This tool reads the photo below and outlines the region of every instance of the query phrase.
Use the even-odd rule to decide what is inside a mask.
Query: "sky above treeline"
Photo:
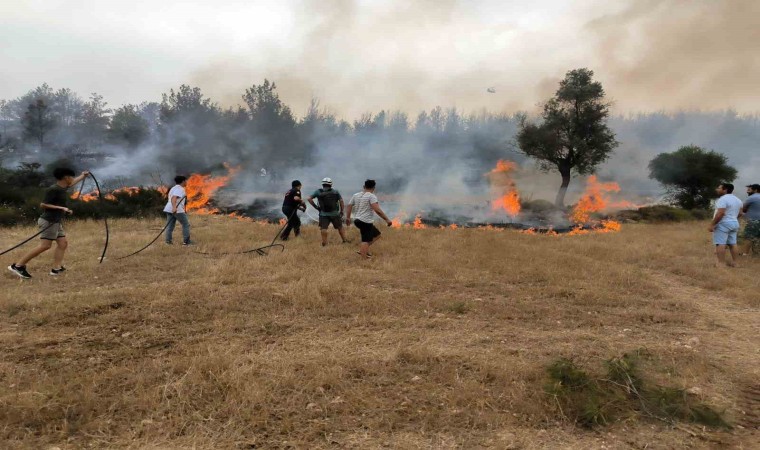
[[[383,109],[413,113],[439,105],[471,112],[482,108],[501,112],[536,111],[537,105],[551,95],[567,69],[590,67],[603,83],[616,113],[661,111],[734,109],[741,113],[760,113],[760,26],[760,0],[536,0],[532,1],[458,0],[160,0],[0,0],[0,98],[12,99],[45,82],[56,88],[67,87],[85,96],[94,91],[104,96],[111,106],[160,100],[160,94],[185,83],[200,87],[223,107],[240,104],[244,89],[267,78],[276,81],[281,98],[301,116],[314,96],[337,115],[348,118]]]

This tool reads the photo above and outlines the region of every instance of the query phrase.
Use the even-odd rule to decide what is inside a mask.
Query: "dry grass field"
[[[510,231],[385,229],[372,261],[360,261],[354,244],[319,247],[317,229],[307,226],[303,239],[290,241],[282,254],[211,257],[191,253],[186,247],[157,245],[123,262],[112,258],[138,249],[161,229],[161,221],[121,221],[112,222],[111,258],[98,266],[103,225],[91,222],[71,223],[67,228],[71,244],[65,277],[48,277],[51,253],[29,264],[34,280],[16,280],[5,269],[14,256],[3,256],[0,303],[0,448],[557,448],[757,448],[760,380],[760,258],[744,261],[738,269],[714,269],[706,224],[628,225],[619,233],[562,237],[532,236]],[[547,365],[564,356],[590,368],[609,358],[640,349],[647,351],[646,376],[666,385],[687,388],[720,411],[734,427],[727,431],[683,423],[675,424],[633,416],[604,427],[586,430],[568,421],[545,390]],[[230,251],[270,242],[278,227],[219,217],[192,217],[194,236],[201,251]],[[2,229],[1,246],[8,247],[33,229]]]

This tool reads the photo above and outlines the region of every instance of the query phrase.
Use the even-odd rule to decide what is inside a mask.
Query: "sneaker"
[[[193,246],[196,244],[192,241],[187,241],[182,243],[183,246]]]
[[[51,269],[50,274],[52,276],[57,276],[61,274],[66,271],[66,268],[62,266],[58,269]]]
[[[26,266],[16,266],[15,263],[10,266],[8,266],[8,270],[20,277],[20,278],[25,279],[31,279],[32,277],[26,269]]]
[[[165,245],[173,245],[173,242],[165,242]]]
[[[368,252],[366,255],[366,258],[371,258],[373,255],[372,254]],[[361,254],[358,250],[356,253],[361,256]]]

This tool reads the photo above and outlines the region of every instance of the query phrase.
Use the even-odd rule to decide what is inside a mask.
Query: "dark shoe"
[[[50,274],[52,276],[57,276],[65,272],[66,270],[66,268],[62,266],[58,269],[51,269]]]
[[[281,237],[281,241],[288,241],[288,237]]]
[[[323,243],[325,242],[321,243],[322,247],[328,246],[327,245],[327,243]]]
[[[173,245],[173,242],[165,242],[165,245]]]
[[[371,258],[372,256],[372,254],[368,252],[366,255],[366,258]],[[355,252],[361,256],[361,253],[359,251]]]
[[[182,245],[185,246],[194,246],[195,244],[195,243],[191,241],[186,241],[188,242],[183,242]]]
[[[16,266],[15,263],[10,266],[8,266],[8,270],[23,279],[31,279],[32,277],[26,269],[26,266]]]

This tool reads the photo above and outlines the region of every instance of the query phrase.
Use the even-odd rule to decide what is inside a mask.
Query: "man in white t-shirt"
[[[737,241],[737,234],[739,230],[739,223],[738,219],[742,212],[743,202],[733,194],[734,186],[729,183],[723,183],[715,190],[720,196],[715,205],[715,212],[714,217],[708,229],[713,233],[713,242],[716,248],[716,254],[719,266],[725,264],[731,267],[735,267],[738,255],[736,247]],[[725,258],[726,246],[730,250],[732,261],[727,263]]]
[[[182,227],[183,241],[183,245],[192,245],[190,238],[190,224],[188,220],[186,212],[187,196],[185,189],[188,179],[184,176],[176,176],[174,180],[176,185],[169,190],[167,202],[163,210],[166,214],[167,218],[167,225],[165,235],[165,244],[172,245],[173,232],[177,221],[181,223]]]
[[[379,230],[374,226],[375,212],[384,220],[389,227],[393,222],[387,217],[380,207],[377,197],[374,193],[376,185],[375,180],[365,180],[363,191],[353,195],[347,206],[346,215],[346,225],[350,227],[352,211],[356,214],[354,222],[361,234],[361,243],[359,253],[363,258],[368,258],[372,256],[369,252],[369,247],[379,239],[381,234]]]

